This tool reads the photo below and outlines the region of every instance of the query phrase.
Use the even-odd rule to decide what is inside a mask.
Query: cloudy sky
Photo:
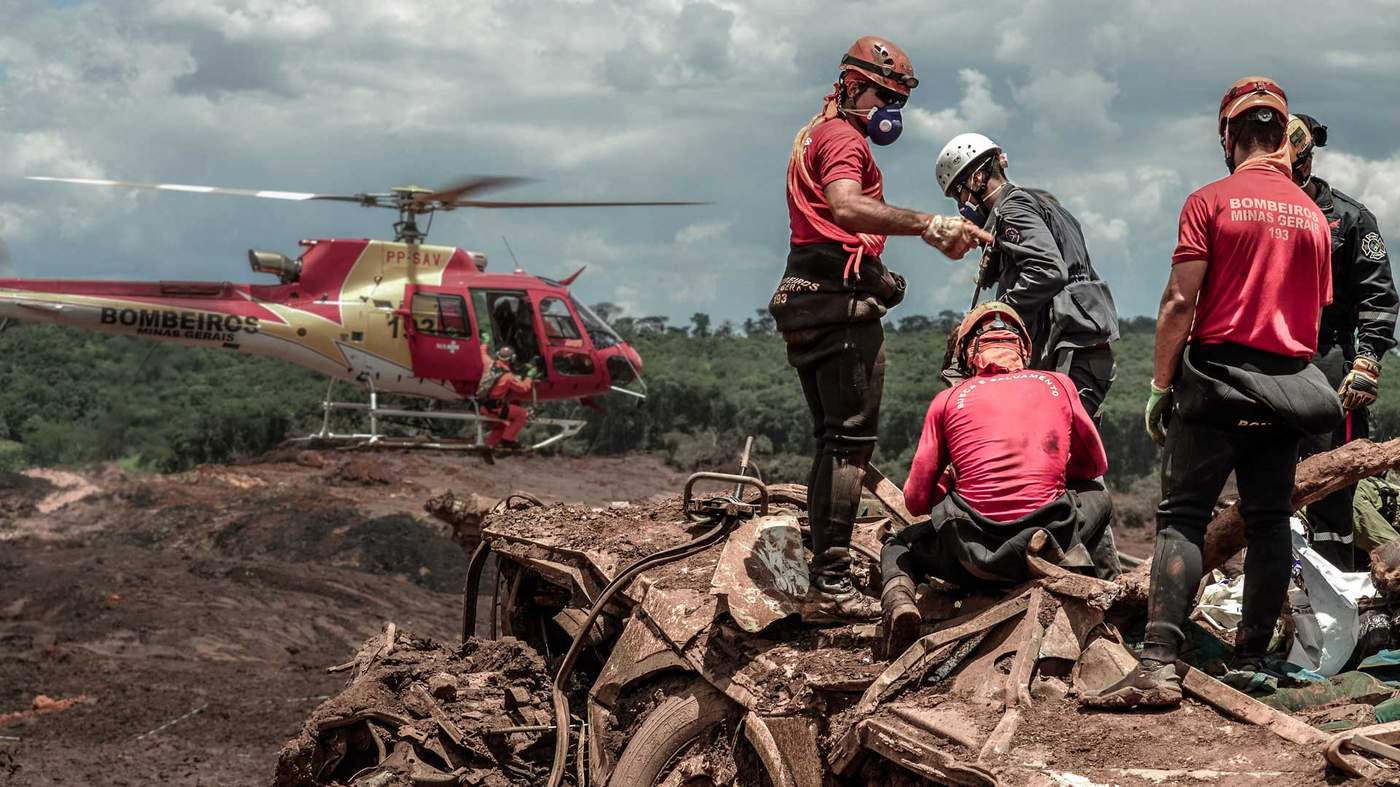
[[[29,173],[323,192],[357,192],[411,183],[438,185],[471,174],[522,174],[538,181],[499,194],[500,199],[699,199],[706,207],[612,211],[482,211],[439,216],[431,240],[487,252],[497,268],[510,266],[503,234],[530,271],[551,276],[590,266],[575,288],[584,300],[618,302],[634,315],[663,314],[682,321],[696,310],[739,321],[764,306],[787,253],[784,165],[793,134],[818,107],[847,45],[862,33],[886,35],[909,51],[920,77],[901,141],[877,151],[892,204],[951,213],[932,179],[934,157],[947,138],[966,129],[986,132],[1008,148],[1013,179],[1054,190],[1082,219],[1093,257],[1126,316],[1153,312],[1166,273],[1179,207],[1189,191],[1223,175],[1213,116],[1223,88],[1240,75],[1265,72],[1283,83],[1294,107],[1330,125],[1332,145],[1319,155],[1317,172],[1371,205],[1385,234],[1400,236],[1400,0],[1344,3],[1146,2],[1142,0],[816,3],[797,0],[378,0],[368,3],[295,0],[115,0],[49,3],[0,0],[0,227],[20,276],[247,280],[248,247],[295,253],[303,237],[390,237],[390,215],[347,206],[109,190],[23,181]],[[949,263],[914,239],[894,239],[885,260],[911,280],[903,314],[966,308],[971,262]]]

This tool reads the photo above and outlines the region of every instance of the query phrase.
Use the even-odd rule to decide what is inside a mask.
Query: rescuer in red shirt
[[[485,440],[485,445],[488,449],[500,447],[515,449],[520,447],[517,440],[528,419],[528,411],[514,402],[533,391],[534,379],[528,376],[522,378],[513,371],[511,362],[514,357],[514,350],[509,346],[502,346],[484,376],[480,388],[483,392],[481,406],[483,412],[499,420],[492,427]],[[487,353],[483,347],[483,357]]]
[[[919,236],[955,260],[990,235],[959,217],[944,217],[887,205],[883,199],[882,177],[866,139],[884,146],[893,142],[902,130],[901,108],[918,82],[907,54],[887,40],[869,35],[856,41],[841,60],[839,77],[820,111],[794,138],[786,182],[792,241],[786,267],[769,307],[787,344],[789,363],[796,368],[814,423],[816,452],[808,479],[808,505],[814,553],[811,590],[803,616],[809,622],[878,618],[878,602],[859,593],[850,581],[849,543],[860,497],[864,468],[874,449],[884,372],[882,316],[904,298],[904,280],[886,269],[880,257],[888,235]]]
[[[930,521],[901,530],[882,550],[884,626],[889,657],[897,656],[917,637],[921,618],[914,603],[916,578],[934,576],[965,588],[1018,583],[1028,579],[1025,554],[1031,536],[1044,529],[1052,538],[1042,556],[1067,566],[1090,569],[1101,578],[1117,577],[1120,568],[1109,525],[1112,509],[1106,490],[1094,481],[1108,470],[1105,450],[1094,424],[1067,374],[1026,369],[1033,354],[1028,330],[1012,307],[994,300],[971,311],[956,334],[956,365],[967,379],[935,396],[929,408],[904,493],[907,508],[915,515],[931,514]],[[1069,491],[1066,482],[1079,482],[1080,491]],[[952,467],[955,479],[943,475]]]
[[[1120,681],[1080,701],[1094,707],[1176,706],[1182,692],[1175,666],[1184,635],[1181,628],[1201,579],[1205,531],[1228,475],[1235,472],[1247,539],[1243,615],[1236,637],[1235,669],[1255,672],[1264,657],[1284,601],[1292,563],[1289,530],[1294,473],[1302,434],[1330,431],[1341,418],[1341,404],[1320,370],[1309,363],[1316,349],[1321,309],[1331,301],[1330,238],[1326,220],[1311,199],[1294,184],[1284,132],[1288,117],[1285,93],[1272,79],[1250,76],[1233,84],[1220,104],[1219,129],[1230,176],[1190,194],[1180,215],[1179,240],[1158,315],[1153,378],[1146,413],[1147,430],[1165,449],[1162,461],[1162,495],[1151,575],[1146,636],[1140,664]]]

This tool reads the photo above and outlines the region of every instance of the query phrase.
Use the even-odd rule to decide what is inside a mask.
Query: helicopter
[[[507,345],[529,363],[536,378],[528,407],[547,401],[576,400],[593,407],[609,391],[646,399],[640,355],[607,324],[569,291],[583,268],[560,280],[527,274],[518,264],[513,272],[489,272],[485,253],[425,243],[433,214],[469,207],[490,209],[673,206],[706,204],[683,201],[520,202],[479,199],[479,194],[526,180],[507,176],[477,176],[438,190],[409,185],[378,193],[328,194],[65,177],[29,176],[28,180],[194,194],[215,194],[292,201],[334,201],[397,211],[393,242],[368,239],[300,240],[301,253],[294,259],[277,252],[250,250],[247,257],[253,273],[276,276],[277,284],[194,281],[124,281],[0,278],[0,323],[10,320],[51,323],[181,344],[276,357],[328,376],[320,430],[297,441],[377,446],[483,450],[483,428],[501,420],[482,412],[476,390],[496,350]],[[411,438],[390,437],[379,428],[382,418],[474,422],[477,439]],[[536,450],[579,434],[583,420],[538,418],[532,421],[553,433],[525,448]],[[333,411],[358,411],[369,420],[368,432],[338,433],[330,429]],[[381,405],[380,394],[399,394],[435,400],[431,410],[413,410]],[[368,387],[368,403],[335,400],[335,386],[345,380]]]

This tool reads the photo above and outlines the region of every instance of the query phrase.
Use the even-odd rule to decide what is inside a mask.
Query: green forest
[[[325,379],[283,361],[39,325],[12,325],[0,334],[0,470],[116,461],[129,470],[168,472],[255,455],[318,428]],[[659,317],[629,318],[607,303],[596,307],[634,344],[644,361],[649,398],[643,403],[617,394],[606,399],[602,413],[572,403],[548,405],[551,414],[588,419],[584,433],[556,449],[570,454],[658,451],[680,469],[731,466],[746,434],[756,436],[756,457],[769,479],[802,480],[812,432],[800,389],[766,311],[738,325],[726,321],[716,327],[705,313],[678,327]],[[887,375],[876,464],[897,481],[905,477],[929,400],[942,388],[938,377],[949,328],[958,315],[948,311],[935,317],[914,315],[887,322]],[[1154,323],[1146,317],[1124,321],[1124,336],[1117,345],[1118,377],[1106,403],[1102,432],[1110,457],[1110,481],[1121,488],[1155,471],[1159,452],[1143,432],[1141,410],[1150,375]],[[1383,378],[1381,402],[1372,410],[1375,436],[1385,438],[1400,432],[1400,394]],[[347,398],[359,394],[355,385],[338,388]]]

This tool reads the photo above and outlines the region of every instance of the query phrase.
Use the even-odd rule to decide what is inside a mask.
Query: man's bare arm
[[[1176,375],[1178,365],[1193,324],[1199,292],[1205,275],[1207,264],[1205,260],[1191,260],[1172,265],[1169,280],[1163,293],[1157,319],[1154,358],[1153,384],[1160,388],[1170,387]]]
[[[926,213],[895,207],[864,195],[856,181],[842,178],[829,184],[823,189],[837,225],[848,232],[888,235],[917,235],[952,259],[960,259],[975,246],[992,242],[992,237],[982,229],[960,217],[941,217]]]
[[[863,194],[859,182],[849,179],[840,179],[825,186],[824,192],[836,224],[848,232],[890,235],[921,235],[931,219],[932,214],[892,206]]]

